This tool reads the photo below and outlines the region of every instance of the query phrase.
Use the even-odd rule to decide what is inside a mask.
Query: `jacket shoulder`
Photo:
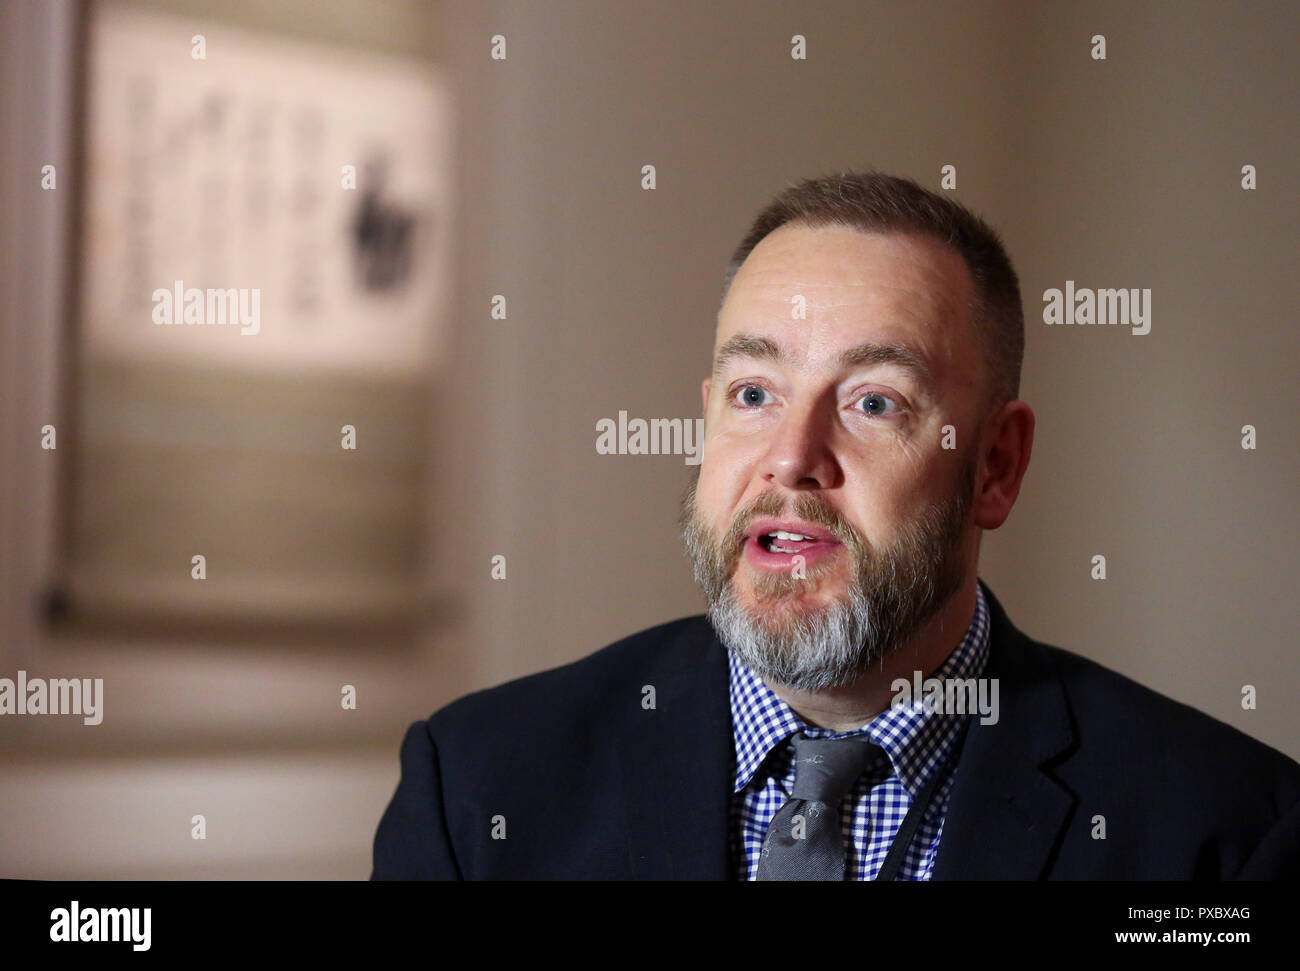
[[[643,688],[661,677],[671,679],[672,675],[699,664],[712,630],[703,614],[680,618],[636,632],[575,661],[465,695],[434,713],[428,721],[431,730],[444,734],[492,732],[503,729],[514,731],[524,724],[532,731],[567,723],[588,722],[606,726],[640,708]]]
[[[1284,753],[1238,729],[1187,704],[1168,697],[1100,663],[1060,647],[1031,641],[1047,658],[1065,686],[1072,715],[1081,738],[1099,735],[1112,747],[1115,761],[1142,762],[1158,775],[1189,774],[1201,780],[1213,776],[1216,788],[1231,787],[1235,782],[1255,788],[1264,780],[1272,780],[1282,804],[1289,806],[1300,798],[1300,764]]]

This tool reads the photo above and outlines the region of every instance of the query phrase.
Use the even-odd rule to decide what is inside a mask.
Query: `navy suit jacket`
[[[702,614],[644,630],[579,661],[462,698],[410,727],[401,748],[401,780],[376,832],[372,879],[733,879],[727,828],[734,767],[726,651]],[[987,677],[999,678],[1000,718],[990,725],[973,718],[959,759],[933,875],[935,880],[1272,879],[1300,876],[1300,765],[1273,748],[1076,654],[1033,641],[1017,630],[985,585],[992,621]],[[654,687],[654,708],[643,707],[646,686]]]

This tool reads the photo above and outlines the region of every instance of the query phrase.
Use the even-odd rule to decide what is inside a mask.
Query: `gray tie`
[[[841,831],[839,807],[847,790],[881,749],[863,735],[836,739],[811,739],[798,735],[793,738],[795,757],[795,780],[791,795],[769,824],[758,866],[757,880],[843,880],[845,875],[845,848]]]

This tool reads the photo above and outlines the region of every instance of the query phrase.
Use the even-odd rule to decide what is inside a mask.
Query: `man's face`
[[[723,643],[764,679],[810,692],[847,684],[913,636],[964,584],[978,547],[969,514],[977,471],[983,366],[972,324],[973,284],[961,256],[937,242],[913,236],[866,234],[844,227],[786,225],[758,244],[735,277],[719,317],[712,377],[704,382],[706,437],[697,479],[683,499],[684,539]],[[952,426],[956,447],[945,448],[945,426]]]

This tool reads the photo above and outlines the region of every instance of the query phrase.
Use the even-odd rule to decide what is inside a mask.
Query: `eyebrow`
[[[927,362],[907,344],[865,342],[840,352],[837,358],[839,365],[848,368],[871,364],[892,364],[910,371],[922,383],[933,386],[933,375]],[[722,344],[715,358],[713,374],[717,379],[726,366],[737,358],[745,358],[771,361],[775,363],[789,363],[789,356],[771,339],[742,334],[734,336]]]

